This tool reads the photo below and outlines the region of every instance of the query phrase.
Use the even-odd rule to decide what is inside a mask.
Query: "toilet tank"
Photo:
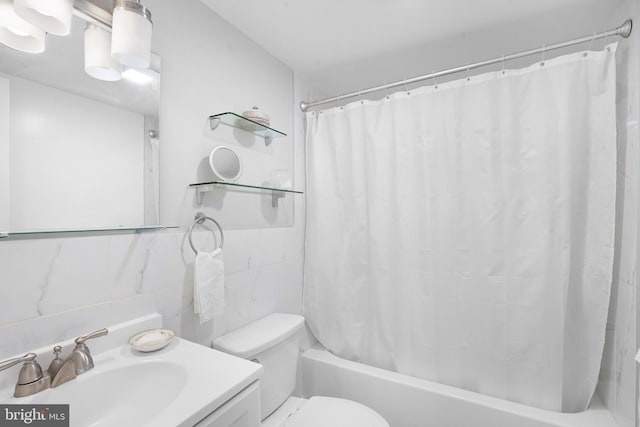
[[[231,332],[214,340],[213,347],[218,350],[262,364],[264,369],[264,374],[260,381],[261,413],[261,419],[264,419],[279,407],[291,394],[295,386],[297,368],[299,341],[298,332],[304,324],[304,318],[298,315],[274,313]]]

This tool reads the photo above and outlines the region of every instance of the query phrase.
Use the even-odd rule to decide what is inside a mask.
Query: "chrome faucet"
[[[103,336],[108,334],[108,330],[105,328],[80,337],[75,340],[76,345],[70,356],[64,361],[59,357],[61,346],[55,346],[53,350],[55,357],[44,374],[36,359],[36,353],[28,353],[21,357],[9,359],[0,363],[0,371],[8,369],[18,364],[23,363],[14,392],[14,397],[23,397],[32,395],[46,389],[55,387],[73,379],[94,367],[93,359],[88,348],[85,343],[86,340]]]

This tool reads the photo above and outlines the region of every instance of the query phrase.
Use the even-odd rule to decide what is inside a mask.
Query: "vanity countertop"
[[[9,397],[12,390],[0,390],[0,402],[7,404],[37,405],[60,404],[70,404],[70,426],[122,426],[126,425],[147,426],[192,426],[228,401],[261,377],[263,370],[261,365],[176,337],[164,348],[158,351],[147,353],[138,352],[125,343],[94,355],[95,368],[60,386],[23,398]]]

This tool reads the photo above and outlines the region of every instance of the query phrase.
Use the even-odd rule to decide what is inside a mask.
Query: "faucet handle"
[[[37,355],[34,353],[28,353],[23,356],[7,360],[0,363],[0,371],[5,370],[22,362],[24,363],[20,371],[14,393],[14,397],[22,397],[34,394],[50,387],[51,381],[49,376],[44,376],[41,367],[35,360]]]
[[[80,345],[84,344],[87,340],[104,336],[108,334],[108,330],[107,328],[103,328],[101,329],[93,332],[79,337],[75,339],[75,344]]]
[[[64,361],[60,357],[60,355],[62,348],[58,345],[53,348],[53,352],[55,356],[53,360],[51,361],[47,371],[52,378],[55,378],[58,372],[62,367],[64,365]]]
[[[72,352],[70,358],[73,362],[75,366],[76,372],[79,375],[93,368],[94,364],[89,348],[85,345],[85,341],[94,338],[100,337],[108,334],[108,329],[104,328],[80,337],[75,340],[76,346]]]
[[[28,353],[23,356],[6,360],[0,363],[0,371],[5,370],[23,362],[29,362],[34,361],[37,356],[35,353]]]

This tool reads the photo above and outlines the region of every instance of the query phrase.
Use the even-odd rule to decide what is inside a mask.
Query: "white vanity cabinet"
[[[250,385],[212,413],[196,424],[196,427],[260,427],[260,404],[259,381],[256,381]]]

